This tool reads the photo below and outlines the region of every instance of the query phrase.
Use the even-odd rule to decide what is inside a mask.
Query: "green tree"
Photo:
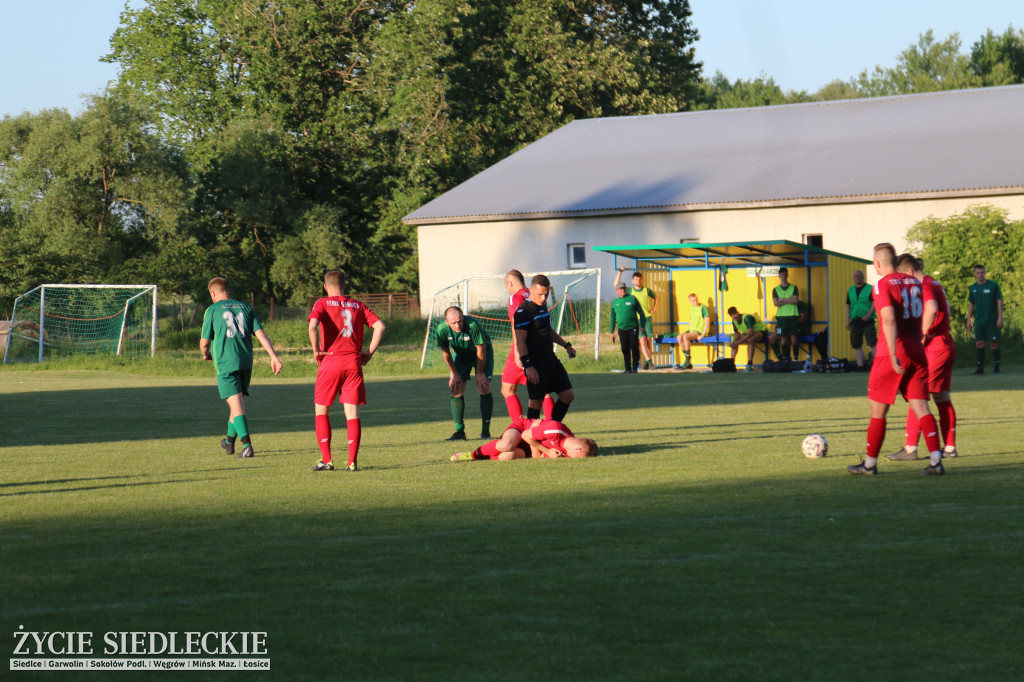
[[[152,119],[146,110],[117,90],[92,98],[86,111],[75,119],[62,109],[5,118],[0,124],[0,183],[3,187],[0,260],[4,263],[0,295],[6,298],[46,281],[119,283],[141,271],[139,264],[151,255],[162,236],[176,233],[187,212],[189,189],[180,155],[152,133]]]
[[[973,73],[979,77],[984,86],[994,86],[1024,83],[1024,30],[1014,31],[1012,25],[1002,34],[996,35],[990,29],[972,46],[970,60]]]
[[[785,92],[775,83],[774,79],[762,73],[758,78],[748,81],[741,79],[731,82],[720,72],[716,72],[715,76],[702,84],[702,97],[697,109],[728,109],[778,105],[810,101],[809,97],[802,91]]]
[[[936,43],[932,30],[920,35],[918,43],[899,54],[896,67],[889,68],[875,67],[872,72],[864,71],[852,82],[862,96],[871,97],[961,89],[982,86],[981,78],[972,71],[970,58],[960,52],[961,42],[959,34],[954,33],[944,40]]]
[[[1024,329],[1024,307],[1020,306],[1024,298],[1024,254],[1019,247],[1024,241],[1024,220],[1011,221],[1006,210],[987,205],[973,205],[963,212],[945,219],[929,218],[918,222],[907,233],[908,240],[925,261],[925,270],[941,282],[946,289],[954,318],[964,320],[969,285],[974,281],[972,269],[976,263],[985,265],[988,276],[999,282],[1004,294],[1007,320],[1017,329]]]

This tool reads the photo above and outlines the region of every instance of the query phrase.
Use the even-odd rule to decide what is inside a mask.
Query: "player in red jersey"
[[[956,355],[956,348],[950,332],[950,314],[948,302],[944,289],[938,281],[923,272],[923,261],[909,254],[902,254],[897,261],[897,271],[912,275],[922,282],[922,299],[924,303],[922,318],[923,343],[928,365],[927,386],[936,405],[940,429],[944,445],[943,457],[957,457],[955,443],[956,417],[950,394],[953,365]],[[908,412],[905,446],[892,455],[887,455],[889,460],[916,460],[921,428],[916,415],[912,410]]]
[[[899,391],[908,402],[919,420],[931,458],[929,466],[923,471],[924,475],[943,475],[944,471],[937,424],[928,407],[927,362],[921,340],[921,318],[924,306],[921,294],[921,283],[914,277],[896,272],[896,255],[894,247],[887,242],[875,246],[873,256],[876,273],[882,278],[874,286],[873,297],[881,326],[876,355],[869,378],[868,393],[871,417],[867,434],[867,451],[865,460],[859,464],[847,466],[850,474],[877,475],[877,459],[885,437],[887,412]]]
[[[513,331],[513,342],[502,372],[501,392],[506,404],[509,416],[513,422],[524,416],[522,405],[516,393],[518,385],[527,385],[527,380],[521,363],[518,358]],[[523,274],[517,270],[511,270],[505,275],[504,284],[510,295],[508,302],[508,317],[512,326],[515,312],[522,303],[529,299],[530,291],[526,286]],[[552,398],[548,394],[543,401],[543,414],[549,419],[554,405]]]
[[[325,274],[324,286],[327,296],[316,301],[309,316],[309,336],[318,369],[314,392],[316,435],[322,456],[321,461],[312,468],[316,471],[332,471],[330,409],[336,398],[343,404],[347,423],[348,449],[348,471],[358,471],[357,459],[361,436],[361,422],[359,418],[359,406],[366,404],[362,366],[369,362],[379,347],[386,324],[362,303],[345,296],[346,278],[341,270],[332,270]],[[367,352],[362,350],[364,326],[372,327],[373,333]]]
[[[488,442],[470,453],[458,453],[452,456],[451,461],[494,460],[504,461],[529,457],[538,458],[556,458],[560,457],[581,458],[597,455],[598,445],[591,439],[576,437],[565,424],[552,420],[532,420],[521,418],[516,420],[506,429],[501,438]]]

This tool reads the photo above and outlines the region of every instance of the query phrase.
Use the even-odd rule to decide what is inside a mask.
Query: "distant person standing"
[[[976,282],[969,287],[968,307],[966,324],[968,332],[973,330],[975,342],[977,366],[974,374],[984,374],[985,342],[988,342],[993,352],[993,373],[999,373],[1001,356],[1000,347],[1000,336],[1003,323],[1004,304],[1002,292],[997,282],[986,279],[986,271],[983,265],[979,264],[972,267]]]
[[[640,326],[639,333],[640,348],[644,358],[644,364],[643,369],[648,370],[652,368],[653,339],[653,316],[658,306],[658,298],[655,292],[649,288],[643,286],[643,274],[639,271],[635,271],[632,276],[633,286],[629,293],[639,302],[645,316],[644,324]],[[617,288],[620,283],[622,275],[627,267],[619,267],[613,284]]]
[[[618,297],[611,304],[610,322],[612,342],[616,342],[616,330],[618,330],[618,338],[623,356],[626,373],[634,373],[638,371],[640,358],[639,331],[644,324],[645,318],[642,308],[636,298],[628,293],[628,286],[624,283],[618,283],[617,288]]]
[[[270,340],[263,330],[260,320],[248,304],[230,298],[226,279],[216,276],[208,282],[208,291],[213,304],[205,310],[199,347],[204,359],[214,363],[217,373],[217,381],[220,397],[226,401],[229,408],[229,419],[226,436],[221,442],[221,446],[229,455],[234,454],[236,438],[240,438],[243,448],[238,457],[247,458],[254,456],[245,410],[244,399],[247,395],[252,373],[253,355],[252,337],[256,337],[270,358],[272,371],[275,375],[280,373],[282,364]]]
[[[436,344],[450,372],[449,385],[451,396],[451,413],[457,429],[446,441],[466,440],[464,419],[465,409],[465,392],[471,372],[476,371],[476,382],[479,394],[482,425],[480,439],[491,440],[489,428],[493,409],[493,397],[491,393],[491,379],[494,361],[493,350],[490,337],[475,318],[465,315],[459,307],[453,305],[445,311],[445,320],[437,325],[435,331]]]
[[[875,314],[872,293],[872,287],[866,284],[864,272],[856,269],[853,274],[853,285],[848,289],[846,307],[846,328],[849,332],[851,345],[854,349],[857,366],[862,371],[865,367],[865,356],[862,346],[866,340],[872,354],[878,341],[875,323]]]
[[[776,318],[776,332],[771,341],[777,338],[781,343],[781,360],[787,361],[791,359],[791,348],[793,361],[798,360],[798,344],[800,329],[799,292],[797,286],[789,282],[789,269],[784,266],[779,269],[780,284],[773,288],[773,302],[777,309]]]
[[[313,468],[314,471],[334,471],[331,448],[332,429],[329,413],[334,401],[338,400],[343,404],[346,420],[348,455],[347,471],[358,471],[357,461],[361,438],[360,406],[367,403],[362,367],[370,361],[379,347],[386,324],[361,302],[345,296],[347,281],[342,270],[332,270],[325,274],[323,286],[327,296],[316,301],[308,317],[308,333],[314,358],[318,365],[314,391],[315,431],[322,458]],[[366,326],[372,327],[372,337],[367,351],[362,350],[364,331]]]

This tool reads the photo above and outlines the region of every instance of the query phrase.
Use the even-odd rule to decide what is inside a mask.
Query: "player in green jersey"
[[[623,355],[626,373],[634,373],[638,371],[640,358],[639,331],[645,322],[645,317],[642,307],[637,299],[628,293],[628,286],[624,283],[619,283],[616,289],[618,296],[611,304],[610,322],[612,342],[616,342],[616,330],[618,330],[618,337],[621,351]]]
[[[679,338],[683,349],[684,362],[680,369],[692,369],[690,345],[693,343],[700,342],[709,332],[711,320],[709,310],[706,306],[701,304],[696,294],[692,292],[689,296],[689,301],[691,306],[689,330],[681,334]]]
[[[457,429],[446,441],[466,440],[464,420],[465,405],[464,396],[466,385],[474,368],[476,372],[476,381],[480,396],[482,427],[480,438],[490,440],[489,427],[493,410],[493,398],[491,392],[491,381],[494,361],[492,343],[487,333],[475,318],[464,315],[460,308],[453,306],[445,311],[445,321],[438,324],[435,330],[436,343],[450,372],[449,386],[451,393],[451,413]]]
[[[978,264],[973,267],[973,273],[977,282],[969,286],[968,308],[966,324],[968,332],[974,331],[977,364],[975,374],[984,374],[985,342],[987,341],[993,352],[993,373],[999,373],[1001,356],[1000,345],[1000,335],[1003,324],[1004,305],[1002,292],[997,282],[986,279],[985,266]]]
[[[254,455],[245,413],[244,396],[248,395],[253,363],[252,337],[256,337],[270,357],[272,370],[275,375],[280,373],[282,364],[258,317],[249,305],[230,298],[226,279],[216,276],[208,284],[208,291],[213,304],[205,311],[200,343],[200,350],[205,360],[214,362],[217,374],[217,381],[220,397],[226,401],[230,411],[226,437],[221,441],[221,447],[229,454],[234,454],[236,437],[241,439],[243,447],[239,457],[249,458]]]
[[[750,314],[741,315],[736,307],[730,307],[727,312],[733,322],[734,334],[730,344],[731,358],[735,360],[739,345],[746,342],[748,351],[746,369],[749,372],[753,370],[754,345],[765,340],[769,332],[767,325]]]

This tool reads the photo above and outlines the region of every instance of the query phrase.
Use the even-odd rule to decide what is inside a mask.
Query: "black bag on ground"
[[[719,358],[712,363],[712,372],[715,373],[736,372],[737,371],[734,359],[730,358]]]

